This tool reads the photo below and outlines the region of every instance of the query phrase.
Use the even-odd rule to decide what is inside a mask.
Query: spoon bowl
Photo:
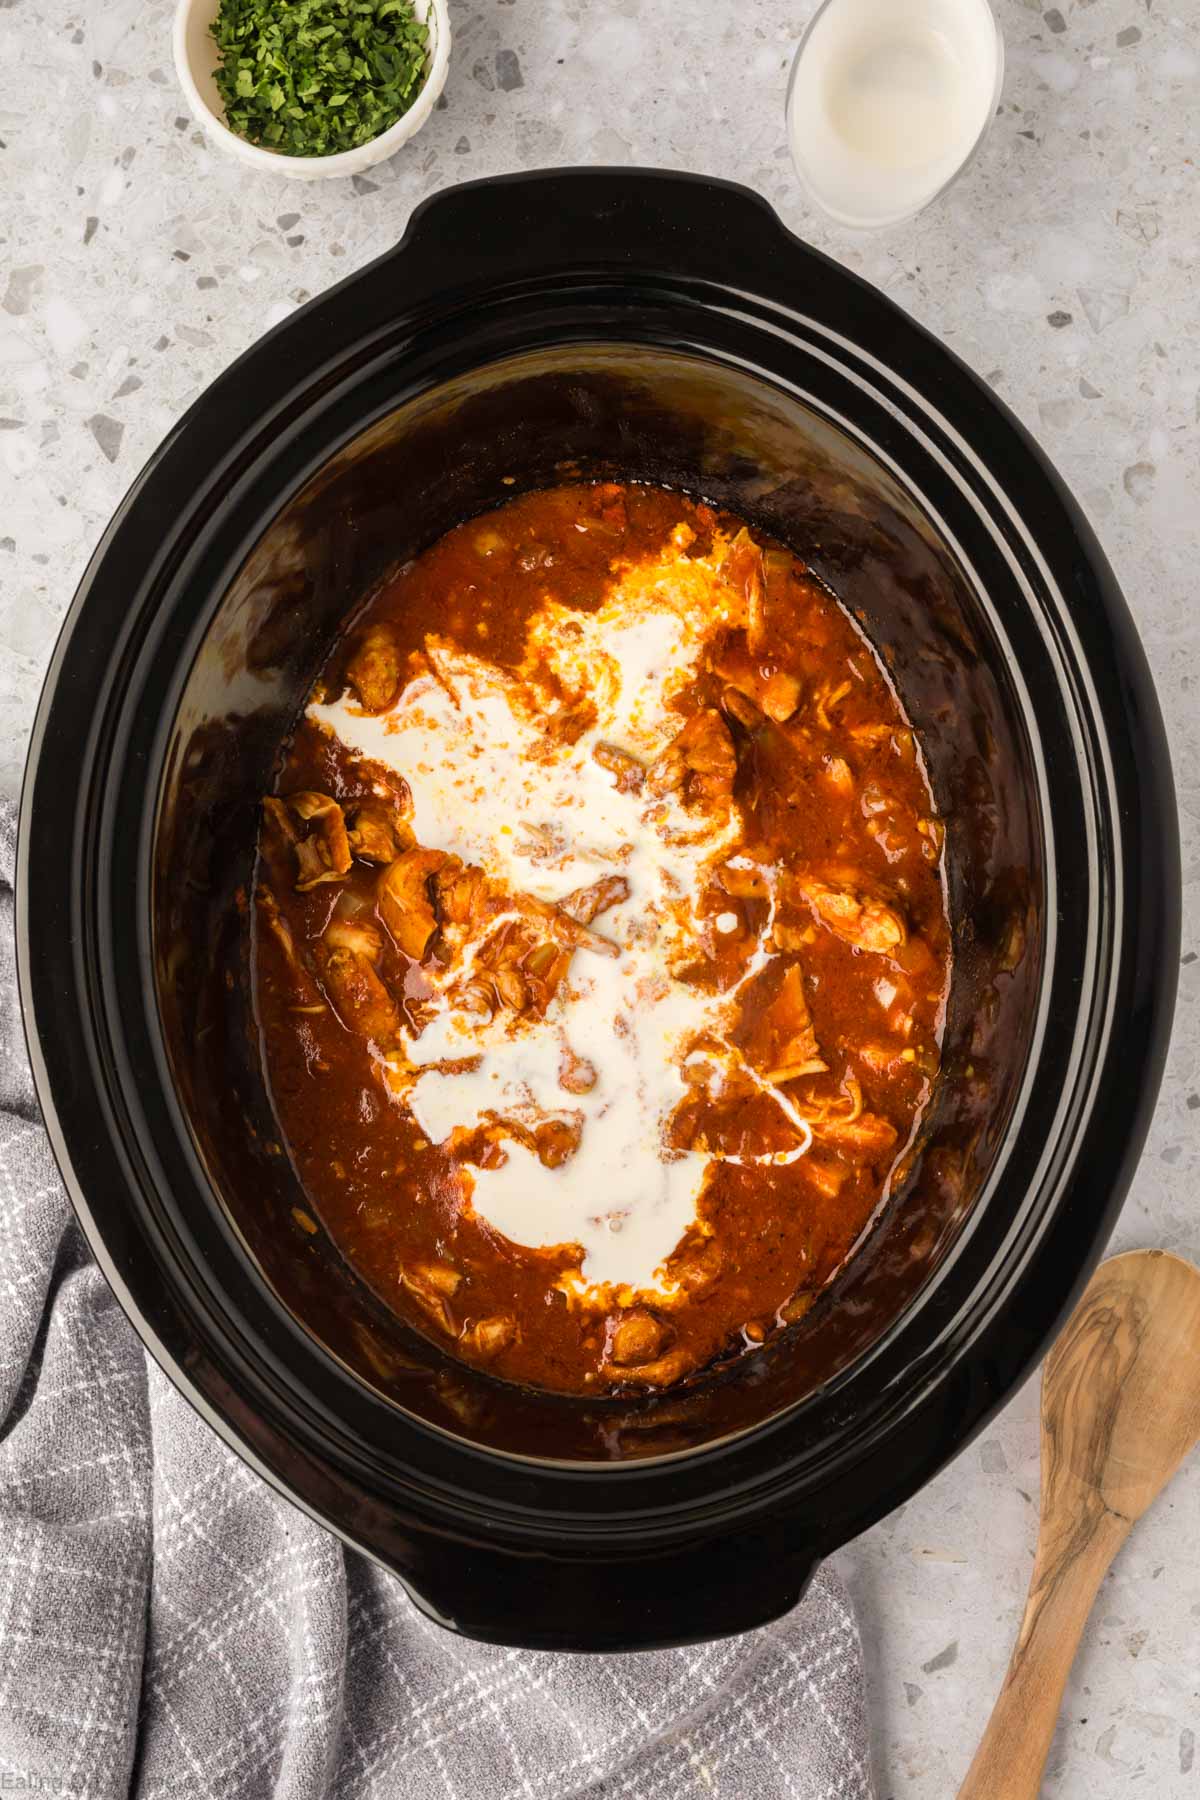
[[[1185,1260],[1163,1251],[1135,1251],[1106,1261],[1097,1272],[1080,1305],[1047,1360],[1043,1381],[1042,1420],[1043,1517],[1080,1483],[1110,1512],[1132,1524],[1146,1511],[1200,1437],[1200,1271]]]
[[[1200,1438],[1200,1270],[1172,1253],[1151,1250],[1126,1253],[1102,1263],[1044,1365],[1041,1416],[1042,1487],[1039,1537],[1026,1609],[1000,1695],[958,1800],[1036,1800],[1067,1678],[1095,1595],[1118,1549]]]

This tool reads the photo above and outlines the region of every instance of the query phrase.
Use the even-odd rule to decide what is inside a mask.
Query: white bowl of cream
[[[986,138],[1003,84],[1004,44],[987,0],[825,0],[801,40],[790,80],[787,105],[788,138],[794,164],[808,194],[822,210],[842,225],[868,229],[899,223],[924,208],[960,175]]]

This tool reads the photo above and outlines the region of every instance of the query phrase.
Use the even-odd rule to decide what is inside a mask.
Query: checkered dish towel
[[[791,1618],[738,1639],[682,1650],[598,1658],[505,1650],[461,1640],[425,1620],[394,1580],[295,1510],[229,1452],[149,1360],[84,1247],[39,1121],[18,1020],[12,958],[13,811],[0,809],[0,1790],[7,1792],[242,1800],[583,1800],[678,1800],[870,1800],[860,1643],[841,1583],[825,1570]]]

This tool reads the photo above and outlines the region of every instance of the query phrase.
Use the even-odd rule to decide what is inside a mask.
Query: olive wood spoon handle
[[[1044,1365],[1041,1418],[1041,1520],[1027,1606],[1001,1691],[958,1800],[1036,1800],[1066,1681],[1097,1591],[1119,1547],[1200,1437],[1200,1269],[1165,1251],[1134,1251],[1102,1263]]]

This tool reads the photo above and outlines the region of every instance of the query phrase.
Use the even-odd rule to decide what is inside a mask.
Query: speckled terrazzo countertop
[[[978,165],[938,208],[876,239],[849,239],[807,215],[787,163],[782,120],[787,63],[812,6],[805,0],[680,9],[662,0],[451,0],[456,43],[447,91],[428,128],[390,164],[343,185],[254,179],[207,148],[182,106],[170,64],[170,7],[159,0],[71,6],[64,0],[0,0],[0,784],[15,789],[43,670],[72,591],[108,516],[158,440],[200,390],[262,330],[396,240],[418,199],[460,178],[551,163],[636,162],[712,171],[758,188],[791,226],[884,288],[985,375],[1040,439],[1081,498],[1120,576],[1149,651],[1171,737],[1182,812],[1185,892],[1184,966],[1174,1043],[1153,1130],[1113,1247],[1159,1243],[1200,1259],[1200,368],[1200,135],[1200,13],[1194,0],[1080,0],[1044,10],[1033,0],[998,0],[1009,64],[999,121]],[[881,1800],[946,1800],[965,1769],[1002,1674],[1031,1566],[1038,1480],[1035,1388],[1031,1383],[975,1445],[920,1495],[843,1554],[868,1645]],[[1200,1794],[1200,1459],[1194,1459],[1136,1535],[1101,1593],[1069,1693],[1044,1790],[1064,1800]]]

